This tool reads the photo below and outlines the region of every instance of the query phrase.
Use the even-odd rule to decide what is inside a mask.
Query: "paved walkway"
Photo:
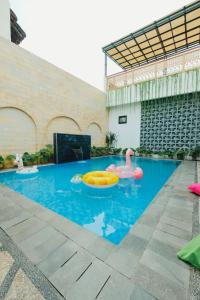
[[[6,235],[4,231],[0,229],[0,290],[0,299],[11,300],[30,300],[59,299],[64,299],[59,294],[44,276],[23,254],[16,246],[10,238]]]
[[[186,190],[186,186],[196,180],[196,167],[194,162],[183,162],[146,210],[142,216],[119,246],[115,246],[103,239],[64,218],[29,200],[4,186],[0,186],[0,240],[2,244],[0,250],[0,299],[56,299],[87,300],[93,299],[110,300],[153,300],[158,299],[169,300],[200,299],[199,286],[199,272],[195,271],[176,257],[177,251],[199,232],[199,202],[198,198]],[[200,177],[200,165],[198,169]]]

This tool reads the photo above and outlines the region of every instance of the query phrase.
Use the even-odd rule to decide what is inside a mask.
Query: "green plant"
[[[91,149],[91,156],[94,157],[102,156],[111,155],[116,155],[120,153],[121,152],[121,148],[102,147],[98,147],[92,146]]]
[[[200,155],[200,146],[197,146],[193,149],[192,149],[191,153],[193,161],[194,160],[196,160]]]
[[[127,150],[129,149],[127,148],[125,148],[122,150],[122,154],[125,155]]]
[[[141,156],[144,156],[142,155],[146,154],[146,150],[144,146],[139,146],[141,147],[136,148],[136,152]]]
[[[114,147],[115,143],[116,145],[117,139],[117,135],[115,133],[109,132],[106,134],[106,146],[109,147]]]
[[[153,149],[152,154],[156,155],[160,155],[160,151],[158,150],[154,150]]]
[[[185,158],[186,152],[184,149],[179,149],[176,153],[177,159],[182,160]]]
[[[146,153],[144,153],[148,156],[152,156],[150,155],[154,152],[152,150],[148,149],[146,149]]]
[[[30,154],[27,152],[25,152],[22,157],[24,166],[30,166],[36,164],[38,164],[38,154],[36,153]]]
[[[51,145],[47,145],[46,147],[40,150],[39,151],[37,154],[37,156],[39,160],[39,162],[43,164],[48,163],[53,161],[53,147]]]
[[[10,168],[14,167],[15,163],[14,160],[15,162],[15,155],[9,154],[11,155],[7,155],[4,160],[4,167],[6,168]]]
[[[120,153],[122,149],[123,148],[113,148],[112,150],[114,155],[120,154]]]
[[[122,154],[125,155],[126,155],[126,151],[129,149],[133,150],[135,153],[135,149],[133,148],[125,148],[122,150]]]
[[[7,155],[5,159],[8,161],[14,161],[16,157],[15,156],[15,155],[10,154],[12,155]]]
[[[0,155],[0,169],[3,169],[4,167],[4,160],[3,156]]]
[[[165,150],[165,154],[170,158],[173,159],[174,157],[175,152],[171,150],[167,150],[166,152]]]

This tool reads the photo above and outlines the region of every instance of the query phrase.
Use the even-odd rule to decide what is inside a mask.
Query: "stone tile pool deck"
[[[199,233],[199,198],[187,191],[187,185],[200,179],[200,163],[184,161],[179,166],[145,211],[141,217],[121,243],[117,246],[99,237],[76,224],[28,199],[0,184],[0,299],[25,299],[29,300],[54,299],[88,300],[92,299],[111,300],[149,300],[162,299],[166,300],[181,299],[200,299],[200,272],[181,261],[176,256],[177,251],[183,246],[194,236]]]

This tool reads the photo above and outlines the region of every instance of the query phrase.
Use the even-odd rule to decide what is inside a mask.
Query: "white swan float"
[[[21,154],[16,154],[15,164],[16,163],[18,167],[18,168],[16,172],[18,174],[24,175],[33,174],[39,172],[38,168],[37,167],[37,166],[28,167],[24,167],[23,163],[22,156]]]

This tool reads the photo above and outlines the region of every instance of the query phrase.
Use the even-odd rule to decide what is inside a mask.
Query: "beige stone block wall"
[[[81,80],[23,49],[0,37],[0,154],[17,153],[15,152],[35,151],[52,142],[52,136],[53,132],[73,133],[82,134],[91,134],[92,138],[92,143],[96,145],[104,145],[105,138],[105,134],[107,130],[107,117],[105,105],[106,97],[104,93]]]

